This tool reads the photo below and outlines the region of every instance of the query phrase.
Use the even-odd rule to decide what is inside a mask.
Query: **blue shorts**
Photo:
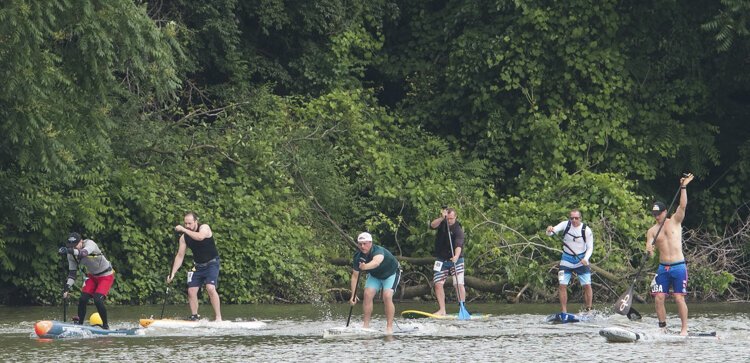
[[[433,281],[436,284],[443,284],[448,276],[454,276],[457,278],[453,282],[459,285],[464,285],[464,273],[465,267],[464,258],[460,257],[455,264],[450,260],[438,260],[435,262]]]
[[[651,286],[651,294],[653,295],[670,293],[670,286],[672,290],[671,294],[679,294],[683,295],[687,294],[688,271],[685,262],[681,261],[673,264],[660,264],[656,275],[652,281]]]
[[[372,288],[377,292],[381,290],[390,289],[395,291],[399,284],[401,275],[401,271],[400,269],[386,279],[379,279],[368,274],[367,279],[365,284],[365,288]]]
[[[211,285],[218,286],[218,279],[220,267],[220,261],[218,257],[204,264],[196,264],[192,271],[188,272],[188,277],[187,284],[188,288],[195,287],[199,287],[205,285]]]
[[[565,268],[560,268],[558,275],[558,281],[560,285],[569,285],[570,281],[572,277],[572,273],[575,272],[581,285],[591,285],[591,274],[589,266],[581,266],[576,268],[571,269]]]

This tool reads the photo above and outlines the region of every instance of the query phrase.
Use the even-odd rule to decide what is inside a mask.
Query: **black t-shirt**
[[[195,263],[205,263],[219,256],[215,243],[213,236],[200,241],[193,240],[188,234],[183,234],[186,244],[192,251]],[[197,230],[200,230],[200,224]]]
[[[462,247],[461,256],[462,257],[464,253],[463,249],[465,236],[462,228],[460,222],[456,221],[452,227],[450,227],[450,240],[448,235],[447,220],[443,220],[437,228],[436,227],[437,232],[435,240],[435,250],[434,254],[437,259],[446,260],[453,258],[453,252],[451,249],[451,241],[454,249],[457,247]]]

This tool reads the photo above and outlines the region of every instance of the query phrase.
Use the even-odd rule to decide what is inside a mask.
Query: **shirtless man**
[[[680,200],[679,205],[671,218],[667,218],[667,207],[661,202],[654,203],[651,212],[657,222],[646,233],[646,250],[650,257],[654,254],[654,245],[659,252],[659,265],[657,274],[652,282],[651,294],[655,299],[655,308],[660,327],[666,328],[666,318],[665,299],[671,288],[681,321],[681,335],[687,335],[688,325],[687,321],[688,311],[685,299],[688,276],[687,268],[682,249],[682,228],[681,224],[684,219],[687,202],[686,186],[695,178],[692,174],[686,174],[680,180]]]

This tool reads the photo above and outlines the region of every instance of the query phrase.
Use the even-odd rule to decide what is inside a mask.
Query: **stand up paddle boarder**
[[[654,253],[654,247],[659,253],[659,266],[651,286],[651,293],[655,300],[655,308],[659,323],[659,327],[666,328],[666,317],[665,300],[671,289],[671,293],[674,297],[681,323],[680,335],[688,335],[688,310],[685,300],[685,296],[687,292],[688,272],[683,252],[681,223],[684,220],[687,202],[687,186],[694,178],[693,174],[687,173],[680,180],[680,203],[671,217],[667,216],[668,211],[665,204],[657,201],[652,205],[651,212],[656,222],[646,233],[646,251],[650,258]]]

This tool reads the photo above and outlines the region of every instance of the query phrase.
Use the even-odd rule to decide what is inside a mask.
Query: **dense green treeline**
[[[355,233],[366,229],[398,256],[430,256],[433,236],[426,226],[444,203],[456,207],[468,238],[469,274],[507,284],[508,294],[521,292],[524,300],[548,299],[556,284],[550,266],[558,257],[559,243],[540,234],[544,226],[558,222],[570,207],[580,207],[597,238],[593,262],[625,281],[644,246],[643,235],[652,221],[645,208],[655,198],[670,200],[681,172],[690,170],[699,177],[690,187],[686,247],[691,266],[691,287],[696,298],[748,298],[747,258],[745,226],[750,175],[750,86],[747,62],[750,46],[744,15],[747,0],[667,2],[573,1],[278,1],[45,1],[10,0],[0,7],[0,129],[0,221],[0,303],[42,304],[58,302],[63,269],[55,252],[70,229],[96,240],[113,263],[118,277],[109,299],[123,303],[159,302],[176,246],[173,228],[190,209],[213,228],[222,258],[220,293],[225,303],[329,300],[328,288],[346,285],[348,270],[330,265],[326,259],[351,255]],[[705,251],[705,242],[725,252]]]

